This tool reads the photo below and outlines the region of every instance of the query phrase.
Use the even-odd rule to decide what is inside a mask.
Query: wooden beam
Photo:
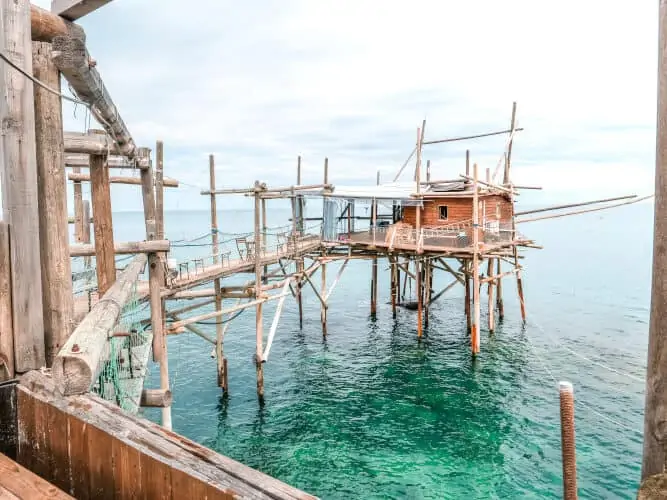
[[[46,366],[51,367],[54,358],[72,331],[74,311],[71,274],[71,261],[69,253],[69,239],[67,219],[67,197],[65,174],[63,167],[62,103],[58,96],[38,86],[34,86],[35,124],[37,163],[39,224],[42,285]],[[51,61],[51,45],[43,42],[32,42],[33,76],[55,90],[60,90],[60,73]]]
[[[500,131],[467,136],[458,137],[442,139],[438,140],[424,141],[423,144],[426,145],[436,144],[474,139],[486,137],[511,133],[513,129],[508,129]],[[514,129],[514,132],[525,130],[522,128],[518,128]]]
[[[114,254],[119,255],[123,255],[144,253],[167,252],[170,250],[170,240],[149,240],[151,241],[129,242],[120,242],[114,244]],[[95,245],[87,244],[70,245],[70,257],[96,256],[96,252]]]
[[[122,119],[118,110],[107,90],[94,64],[91,64],[91,58],[87,50],[83,39],[71,36],[57,37],[53,40],[54,62],[69,83],[76,96],[90,106],[92,113],[118,145],[121,154],[131,159],[137,154],[137,148],[131,135]]]
[[[70,21],[74,21],[104,6],[111,2],[111,0],[52,0],[51,5],[51,11],[55,14],[64,18]]]
[[[141,181],[140,177],[118,176],[110,176],[110,183],[133,185],[141,185]],[[90,182],[90,174],[72,172],[68,174],[68,180],[75,182]],[[163,186],[176,188],[179,187],[179,181],[175,179],[167,177],[163,177]]]
[[[116,279],[114,242],[110,186],[109,181],[109,172],[105,165],[105,157],[100,155],[90,155],[91,193],[94,218],[94,242],[96,261],[98,293],[103,296]]]
[[[276,309],[272,323],[267,340],[267,344],[262,355],[262,362],[266,362],[268,358],[275,334],[276,333],[283,306],[285,299],[288,295],[287,290],[292,280],[286,280],[286,281],[282,289],[281,296],[277,305]]]
[[[11,267],[9,225],[4,221],[0,220],[0,362],[3,366],[0,369],[0,382],[14,378],[14,347],[12,317],[11,290]]]
[[[3,454],[0,454],[0,498],[8,500],[15,500],[32,498],[33,499],[74,500],[74,498],[30,470],[9,458]],[[34,422],[34,416],[28,417]],[[35,433],[35,428],[30,430]]]
[[[74,218],[68,218],[68,223],[74,223],[75,225],[74,233],[75,241],[78,243],[83,243],[83,204],[82,187],[81,182],[75,181],[73,185],[74,203]],[[80,173],[80,167],[76,167],[73,172]]]
[[[667,459],[667,404],[667,334],[667,286],[667,248],[664,243],[667,239],[667,0],[660,0],[659,5],[658,60],[657,76],[658,82],[657,105],[654,224],[653,236],[651,304],[647,358],[643,439],[643,452],[641,476],[643,481],[651,476],[664,473]]]
[[[15,368],[18,374],[45,366],[45,356],[39,228],[36,145],[33,83],[9,65],[2,62],[0,66],[0,97],[4,102],[0,107],[0,123],[2,130],[2,142],[0,164],[2,191],[3,219],[10,225],[10,245],[12,280],[12,304],[15,358]],[[11,61],[28,74],[32,74],[32,51],[30,31],[30,5],[28,0],[0,0],[0,51],[8,56]]]
[[[140,402],[140,406],[145,407],[154,407],[163,408],[171,406],[173,398],[171,390],[155,389],[143,389],[141,395]]]
[[[114,155],[119,155],[119,149],[111,137],[104,134],[70,132],[63,133],[64,143],[64,153],[85,154]]]
[[[76,36],[85,39],[85,33],[81,27],[55,14],[31,4],[30,9],[31,37],[33,41],[52,42],[56,36]]]
[[[54,382],[60,394],[67,395],[87,393],[97,378],[102,367],[102,362],[107,346],[109,336],[115,328],[124,306],[131,298],[135,283],[146,262],[146,257],[143,253],[136,256],[98,302],[92,306],[91,310],[74,331],[56,357],[52,370]]]
[[[147,159],[141,158],[132,161],[123,156],[112,156],[107,157],[106,166],[108,168],[135,169],[143,170],[148,168],[149,164]],[[66,167],[78,167],[89,168],[90,164],[88,154],[75,154],[69,153],[65,155],[64,163]]]

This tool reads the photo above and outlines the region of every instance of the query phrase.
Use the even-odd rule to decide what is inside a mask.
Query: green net
[[[136,284],[132,294],[132,299],[124,306],[120,319],[112,337],[109,339],[103,368],[92,391],[105,399],[114,403],[129,412],[134,413],[138,412],[144,381],[147,375],[148,359],[151,351],[152,335],[142,318],[145,317],[148,304],[140,304],[137,299]]]

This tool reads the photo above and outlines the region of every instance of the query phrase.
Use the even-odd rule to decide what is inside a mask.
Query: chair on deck
[[[241,260],[246,260],[247,254],[247,240],[244,236],[243,238],[236,238],[235,240],[238,253]]]
[[[255,253],[256,249],[255,245],[255,241],[251,241],[247,240],[245,241],[246,249],[246,260],[250,260],[255,258]]]

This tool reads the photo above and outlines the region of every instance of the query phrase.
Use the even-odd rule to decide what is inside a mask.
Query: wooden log
[[[171,406],[173,399],[171,390],[155,389],[143,389],[141,394],[140,405],[142,407],[156,407],[163,408]]]
[[[644,482],[651,476],[664,473],[667,460],[667,404],[667,336],[667,286],[667,248],[664,243],[667,239],[667,0],[660,0],[659,4],[657,117],[656,134],[655,196],[652,265],[651,308],[650,314],[645,395],[643,446],[641,478]]]
[[[488,187],[488,188],[497,190],[505,193],[518,195],[518,193],[513,190],[487,181],[483,181],[478,179],[477,182],[479,184]],[[464,180],[472,181],[472,177],[465,175],[460,175],[460,177],[466,179]]]
[[[480,352],[480,303],[479,262],[479,207],[478,184],[478,168],[476,162],[473,166],[473,257],[472,261],[473,271],[473,318],[471,334],[472,350],[473,357]]]
[[[262,272],[261,263],[260,203],[259,191],[259,182],[255,181],[255,186],[254,222],[255,262],[255,293],[256,297],[261,297],[261,276]],[[255,359],[256,363],[257,393],[258,397],[262,399],[264,395],[264,378],[262,358],[263,350],[263,301],[256,303],[256,354]]]
[[[7,64],[1,63],[0,68],[0,87],[5,105],[0,105],[0,122],[2,130],[2,141],[0,165],[0,174],[2,189],[3,218],[10,226],[10,245],[12,280],[12,306],[15,358],[15,370],[20,373],[45,366],[45,356],[39,229],[38,190],[33,82]],[[0,51],[27,74],[32,74],[32,54],[30,30],[30,4],[28,0],[0,0]]]
[[[62,36],[75,36],[85,40],[85,33],[81,27],[55,14],[31,4],[30,5],[30,13],[31,37],[32,41],[46,42],[51,43],[55,37]]]
[[[95,251],[98,286],[98,291],[101,296],[108,290],[115,280],[116,275],[111,200],[108,168],[105,167],[105,157],[98,155],[91,155],[90,161],[91,191],[94,219]]]
[[[516,115],[517,103],[513,102],[511,118],[510,129],[510,139],[507,148],[507,154],[505,157],[505,165],[503,179],[503,184],[510,184],[510,175],[511,159],[513,143],[513,136],[516,130],[515,126],[516,122]]]
[[[470,285],[470,274],[468,270],[465,271],[464,278],[465,295],[464,298],[465,302],[464,306],[464,310],[466,317],[466,321],[467,331],[470,335],[472,328],[471,306]],[[465,264],[466,269],[470,268],[469,267],[469,263],[466,259]]]
[[[54,63],[68,81],[76,96],[90,106],[93,113],[103,125],[105,130],[115,141],[121,154],[131,159],[137,154],[137,148],[131,135],[122,119],[99,74],[94,64],[90,64],[91,58],[86,49],[84,40],[73,36],[60,36],[53,39]]]
[[[52,5],[51,9],[54,14],[58,15],[67,20],[72,21],[76,20],[90,13],[111,2],[111,0],[52,0]]]
[[[498,311],[498,319],[502,322],[504,318],[504,308],[502,286],[502,279],[503,275],[501,261],[500,257],[495,259],[497,264],[496,269],[496,274],[498,278],[496,282],[496,307]]]
[[[74,181],[73,185],[74,203],[74,216],[73,220],[68,219],[68,223],[75,223],[74,234],[75,240],[78,244],[83,242],[83,206],[82,187],[81,182]],[[74,174],[80,174],[80,167],[74,167]]]
[[[10,243],[9,226],[5,221],[0,220],[0,366],[0,382],[13,378],[15,373],[14,368],[14,345],[12,319],[11,288],[11,281],[10,277],[11,273]]]
[[[112,254],[122,255],[144,253],[168,252],[170,249],[170,244],[169,240],[150,240],[152,241],[129,242],[120,242],[114,244],[114,250]],[[96,249],[94,245],[88,244],[80,244],[69,246],[69,256],[73,257],[96,256]],[[114,265],[115,268],[115,260]]]
[[[110,184],[142,185],[140,177],[120,176],[110,176]],[[89,182],[90,178],[89,174],[80,173],[76,172],[68,173],[68,180],[72,181],[80,186],[80,182]],[[179,187],[179,181],[169,177],[163,177],[163,187],[168,187],[175,188]],[[80,167],[76,167],[77,170],[80,170]]]
[[[107,168],[134,169],[143,170],[149,168],[149,160],[142,158],[134,158],[132,161],[123,156],[108,156],[106,164]],[[73,154],[69,153],[65,155],[65,166],[70,167],[90,168],[89,154]]]
[[[39,224],[42,286],[43,294],[44,333],[46,366],[51,367],[54,358],[72,331],[74,311],[71,274],[71,261],[69,253],[69,239],[67,219],[67,196],[65,176],[63,165],[62,107],[60,98],[40,87],[34,86],[36,148],[37,164]],[[32,51],[33,71],[34,77],[55,90],[60,90],[60,74],[51,61],[51,44],[40,42],[33,42]]]
[[[119,148],[110,136],[94,133],[65,132],[63,136],[65,153],[106,155],[107,156],[120,154]]]
[[[164,187],[166,187],[166,181],[164,177],[164,145],[162,141],[156,141],[156,157],[155,180],[156,227],[156,239],[161,240],[165,238],[164,215]]]
[[[82,230],[82,241],[86,244],[90,245],[91,239],[91,230],[92,220],[90,212],[90,202],[86,199],[83,203]],[[84,257],[84,264],[87,269],[91,266],[91,257]]]
[[[424,324],[425,328],[429,328],[429,312],[431,301],[432,277],[432,260],[427,260],[424,265],[425,273],[424,299]]]
[[[67,395],[87,393],[97,378],[102,367],[102,363],[107,346],[108,338],[116,326],[123,308],[131,298],[134,289],[134,285],[146,262],[146,256],[142,254],[136,256],[98,302],[93,305],[90,312],[81,322],[69,338],[56,357],[52,369],[54,382],[60,394]]]

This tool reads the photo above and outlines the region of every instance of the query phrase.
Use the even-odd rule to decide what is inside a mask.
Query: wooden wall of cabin
[[[424,207],[421,211],[421,227],[426,228],[436,228],[472,220],[473,197],[453,197],[436,200],[424,199]],[[501,221],[509,221],[512,216],[512,204],[507,197],[499,195],[482,195],[479,200],[480,204],[479,214],[481,223],[485,220],[497,220],[498,214]],[[403,222],[415,227],[417,206],[405,206]],[[440,206],[447,206],[447,220],[440,218]]]

